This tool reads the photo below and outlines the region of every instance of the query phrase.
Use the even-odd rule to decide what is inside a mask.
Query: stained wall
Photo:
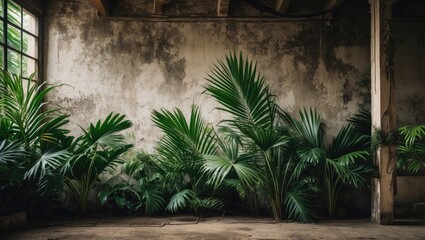
[[[187,113],[193,103],[200,105],[205,118],[215,124],[226,116],[215,108],[216,103],[202,92],[209,67],[231,51],[241,52],[246,56],[258,62],[258,68],[277,97],[281,107],[295,113],[303,106],[317,108],[324,118],[329,135],[334,135],[351,114],[357,112],[359,107],[367,106],[370,98],[368,76],[370,69],[370,26],[369,7],[366,0],[347,9],[343,9],[330,21],[310,20],[306,21],[241,18],[230,20],[222,20],[193,18],[156,21],[133,18],[106,18],[98,16],[94,7],[86,0],[50,0],[45,11],[45,79],[52,84],[66,84],[49,96],[49,100],[62,106],[71,116],[70,128],[76,133],[80,131],[78,125],[84,126],[105,116],[112,111],[126,114],[134,124],[131,134],[136,145],[147,150],[152,150],[155,142],[160,136],[159,130],[154,127],[150,118],[153,109],[180,107]]]

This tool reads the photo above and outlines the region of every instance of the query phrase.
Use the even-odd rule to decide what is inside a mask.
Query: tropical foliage
[[[98,195],[101,204],[121,210],[154,214],[166,210],[173,213],[191,211],[202,216],[210,211],[223,209],[230,200],[224,198],[230,189],[237,194],[253,214],[268,213],[277,221],[286,218],[308,223],[317,217],[320,204],[325,204],[329,216],[333,217],[341,188],[348,185],[358,188],[367,186],[367,177],[373,170],[369,163],[370,133],[369,117],[362,112],[351,119],[349,124],[344,125],[328,146],[325,146],[325,129],[319,113],[313,109],[302,109],[297,118],[280,108],[264,79],[257,71],[256,64],[235,54],[229,54],[224,61],[220,61],[211,68],[204,91],[218,102],[218,111],[224,111],[229,118],[221,121],[215,129],[202,118],[199,107],[193,106],[186,116],[181,109],[152,111],[152,121],[163,133],[152,155],[139,150],[126,156],[125,153],[133,146],[127,143],[123,133],[133,125],[124,115],[111,113],[105,118],[82,129],[82,136],[70,137],[64,126],[68,121],[68,116],[56,108],[46,108],[45,96],[57,86],[42,85],[37,87],[19,77],[3,72],[0,77],[0,190],[3,196],[14,196],[10,191],[22,192],[29,195],[28,199],[52,198],[67,190],[74,197],[83,213],[87,212],[89,192],[96,187],[104,172],[108,178]],[[417,172],[423,165],[423,146],[424,126],[413,128],[404,128],[399,131],[406,139],[404,147],[399,150],[411,169]],[[3,206],[7,199],[1,198]],[[411,154],[414,147],[416,156]],[[116,174],[119,165],[121,171]]]
[[[400,139],[399,139],[397,148],[398,152],[398,159],[397,163],[399,170],[406,171],[409,173],[417,174],[425,170],[425,125],[418,125],[416,126],[407,126],[399,128]]]
[[[133,126],[130,121],[125,119],[125,115],[110,113],[104,121],[100,120],[95,124],[91,124],[87,129],[83,129],[84,133],[73,142],[69,149],[72,153],[72,156],[67,163],[62,166],[63,173],[65,171],[64,182],[65,186],[69,189],[77,201],[80,207],[82,213],[86,213],[89,193],[100,174],[106,171],[112,173],[117,165],[123,162],[120,157],[124,153],[133,146],[125,142],[125,137],[121,132]]]
[[[163,184],[163,171],[156,163],[151,155],[142,151],[135,151],[127,161],[123,164],[121,173],[109,179],[106,184],[105,189],[98,194],[102,205],[109,203],[117,207],[122,210],[133,212],[143,209],[146,214],[151,215],[163,209],[165,202],[165,192]]]
[[[302,176],[296,176],[294,171],[299,163],[296,155],[293,150],[288,132],[282,130],[278,113],[279,109],[273,96],[261,75],[257,73],[256,65],[239,55],[239,59],[234,53],[226,57],[226,62],[219,61],[217,65],[214,65],[207,79],[208,83],[205,88],[207,93],[217,100],[220,105],[219,109],[229,113],[232,118],[221,122],[226,133],[225,139],[232,139],[231,145],[221,144],[221,154],[205,164],[205,169],[213,173],[214,182],[222,180],[232,171],[236,173],[243,189],[255,191],[262,190],[266,196],[275,220],[281,220],[285,213],[290,218],[305,222],[311,221],[313,215],[312,194],[307,186],[308,180]]]
[[[371,121],[371,113],[367,110],[363,109],[348,120],[356,129],[359,132],[364,136],[371,147],[372,155],[380,143],[381,144],[387,144],[396,142],[397,146],[397,166],[398,174],[424,174],[425,168],[425,125],[407,126],[400,127],[396,132],[385,135],[378,129],[376,129],[371,137],[371,130],[372,126]]]
[[[341,188],[345,185],[351,185],[358,189],[367,186],[367,177],[371,175],[373,170],[369,160],[369,149],[370,144],[369,139],[358,131],[351,125],[347,125],[343,126],[328,148],[324,148],[324,139],[325,133],[320,115],[315,110],[309,109],[304,109],[300,111],[300,120],[297,120],[286,112],[282,112],[282,118],[291,135],[297,143],[297,154],[299,157],[299,163],[295,171],[298,176],[304,174],[311,176],[318,180],[325,193],[325,200],[327,212],[330,217],[334,217],[336,205]]]
[[[1,196],[13,195],[13,192],[19,195],[26,195],[21,198],[36,200],[40,197],[60,191],[61,185],[60,178],[57,177],[62,166],[70,156],[70,153],[66,150],[67,132],[62,126],[68,122],[68,116],[61,113],[59,109],[54,108],[42,111],[47,102],[43,102],[46,94],[53,90],[56,86],[46,86],[44,83],[39,86],[34,85],[18,76],[5,72],[0,72],[0,93],[1,97],[0,102],[0,127],[0,151],[1,190],[9,193]]]
[[[157,154],[157,160],[164,173],[165,183],[174,193],[166,208],[168,211],[175,212],[180,210],[191,209],[196,213],[202,215],[206,209],[211,209],[216,210],[222,208],[223,204],[220,200],[215,197],[215,189],[208,182],[209,176],[203,172],[204,156],[209,155],[214,155],[217,150],[214,131],[205,121],[201,116],[198,107],[192,106],[191,113],[188,120],[179,108],[173,111],[163,110],[153,112],[152,118],[156,126],[160,128],[165,135],[158,143],[156,148]]]

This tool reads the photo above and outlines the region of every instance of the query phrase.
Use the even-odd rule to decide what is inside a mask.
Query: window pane
[[[8,1],[7,8],[8,14],[7,19],[11,22],[19,26],[21,26],[21,7],[17,4],[12,1]]]
[[[7,29],[8,27],[7,32],[8,36],[7,37],[7,45],[12,47],[20,51],[21,49],[21,31],[18,29],[8,24]]]
[[[8,61],[7,62],[8,70],[13,73],[17,74],[21,74],[21,58],[20,54],[15,51],[8,49],[7,52]]]
[[[31,56],[35,58],[37,58],[37,39],[29,34],[23,33],[22,51],[26,54]]]
[[[23,12],[23,29],[37,36],[38,36],[38,22],[36,17],[30,13],[25,10]]]
[[[0,0],[0,16],[3,17],[4,16],[3,1],[4,0]]]
[[[3,29],[4,31],[3,26],[3,21],[0,20],[0,42],[3,43],[4,43],[4,32]]]
[[[30,58],[22,56],[22,76],[28,78],[30,77],[30,75],[36,72],[37,72],[37,65],[36,61]],[[37,79],[37,75],[38,74],[34,75],[34,79]]]
[[[4,68],[4,50],[3,46],[0,46],[0,66],[3,71]]]

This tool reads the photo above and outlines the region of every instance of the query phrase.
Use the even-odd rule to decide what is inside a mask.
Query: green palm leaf
[[[67,150],[59,150],[52,148],[43,153],[38,150],[36,155],[37,157],[34,164],[25,174],[24,178],[33,179],[39,178],[43,177],[46,173],[53,171],[62,167],[64,162],[65,162],[72,157],[71,153]]]
[[[167,137],[164,141],[164,146],[171,151],[187,150],[199,155],[206,154],[212,154],[216,152],[215,143],[214,132],[202,118],[198,107],[192,105],[192,108],[189,123],[180,109],[175,109],[172,113],[171,111],[163,110],[160,112],[154,110],[152,118],[154,123],[165,133]]]
[[[82,140],[84,144],[82,146],[88,149],[87,146],[91,146],[98,145],[104,148],[106,147],[111,148],[119,148],[127,144],[125,142],[125,137],[120,132],[129,128],[133,125],[130,121],[125,119],[125,115],[110,113],[104,120],[100,120],[95,124],[90,124],[87,130],[83,129],[84,133]]]
[[[169,203],[166,208],[168,210],[174,213],[175,212],[181,209],[183,209],[189,206],[194,199],[195,199],[196,195],[194,192],[188,189],[184,189],[180,191],[173,195]]]
[[[404,142],[405,141],[407,145],[412,145],[416,142],[415,141],[425,138],[425,125],[419,125],[415,126],[407,126],[399,128],[399,132],[401,133],[404,138]]]
[[[205,88],[207,93],[216,99],[221,105],[220,109],[230,113],[233,117],[232,124],[239,125],[240,124],[257,128],[267,128],[274,123],[274,99],[267,86],[264,82],[264,78],[257,74],[256,65],[249,61],[244,59],[240,53],[239,59],[235,53],[226,56],[226,63],[219,61],[218,64],[213,66],[207,79],[208,83]]]
[[[310,192],[308,187],[306,187],[306,181],[301,181],[294,186],[290,188],[285,196],[285,202],[284,200],[287,216],[288,214],[288,218],[297,220],[297,221],[306,223],[311,222],[313,217],[315,216],[314,209],[315,205],[312,199],[316,196]]]
[[[361,134],[351,125],[344,125],[339,132],[338,135],[334,138],[330,147],[330,153],[331,157],[336,158],[348,153],[352,153],[357,152],[357,155],[362,154],[365,156],[358,156],[364,160],[368,156],[367,151],[369,147],[368,145],[368,141],[367,137]]]
[[[196,198],[194,202],[194,205],[196,205],[196,208],[209,209],[215,210],[219,210],[223,208],[224,206],[223,202],[215,198],[205,198],[199,199],[201,198]]]
[[[205,158],[206,160],[203,167],[205,172],[210,173],[211,177],[209,181],[217,188],[227,176],[230,171],[234,171],[243,185],[248,186],[254,186],[257,182],[262,180],[264,177],[257,167],[256,168],[253,162],[253,156],[249,154],[243,154],[234,159],[230,159],[226,156],[206,155]]]
[[[152,185],[147,188],[144,189],[141,194],[142,200],[144,202],[145,206],[145,212],[149,215],[151,215],[159,211],[163,206],[165,202],[164,196],[163,195],[163,191],[156,185]]]
[[[0,142],[0,165],[5,165],[10,162],[14,163],[18,163],[23,159],[28,156],[28,154],[24,149],[21,143],[19,142],[10,142],[6,140],[4,140]]]
[[[359,112],[360,113],[355,114],[350,118],[348,120],[349,123],[354,126],[355,129],[360,133],[365,136],[367,136],[370,138],[371,133],[372,129],[371,118],[371,114],[369,110],[362,108],[361,108]]]

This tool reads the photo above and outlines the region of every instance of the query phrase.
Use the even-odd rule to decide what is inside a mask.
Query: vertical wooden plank
[[[227,17],[228,15],[230,0],[217,0],[217,16],[222,17]]]
[[[275,10],[278,11],[283,14],[286,13],[287,10],[290,4],[291,0],[276,0],[275,6]]]
[[[375,129],[379,129],[385,137],[396,131],[395,84],[393,70],[392,56],[393,54],[391,30],[392,22],[392,1],[382,0],[369,0],[371,7],[371,70],[372,124]],[[376,152],[375,163],[378,168],[378,178],[374,179],[372,183],[372,212],[371,217],[374,222],[381,224],[392,224],[394,217],[393,205],[396,159],[396,146],[394,141],[384,143],[380,143]]]

